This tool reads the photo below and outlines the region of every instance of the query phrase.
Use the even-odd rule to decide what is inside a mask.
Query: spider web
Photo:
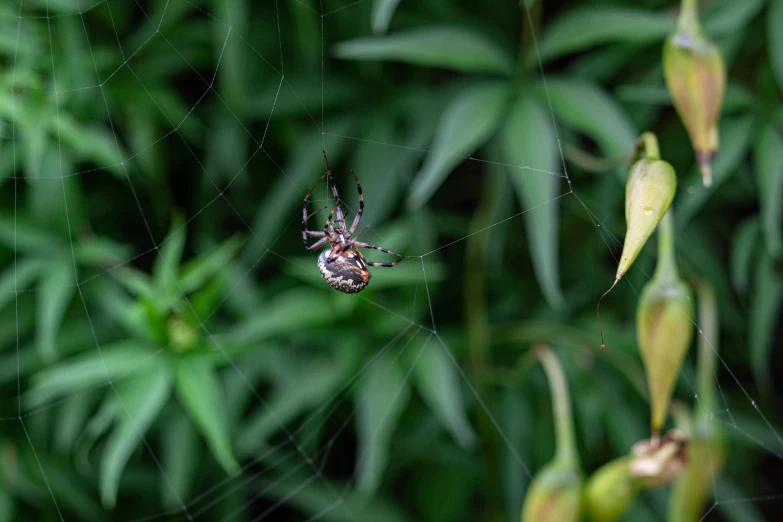
[[[286,75],[286,58],[280,16],[280,0],[274,1],[279,56],[263,56],[235,26],[229,0],[220,14],[185,0],[166,0],[157,20],[152,18],[149,8],[134,0],[133,8],[148,28],[148,36],[134,48],[122,39],[111,12],[120,7],[113,0],[73,0],[72,10],[50,13],[50,1],[20,0],[15,13],[4,5],[0,15],[17,21],[11,80],[11,143],[14,202],[14,291],[16,326],[17,415],[0,418],[1,425],[18,423],[37,462],[37,466],[60,521],[69,519],[51,485],[27,425],[37,417],[70,400],[75,394],[31,410],[24,410],[20,348],[20,300],[40,289],[17,289],[17,210],[22,183],[49,183],[61,185],[61,204],[70,242],[70,262],[74,271],[76,295],[84,311],[84,319],[104,366],[107,381],[100,386],[116,396],[126,418],[133,419],[106,365],[100,331],[93,324],[94,312],[82,288],[126,265],[155,256],[177,231],[155,238],[138,180],[134,180],[133,165],[174,139],[186,147],[212,191],[210,199],[178,227],[182,229],[216,205],[225,205],[260,252],[216,308],[201,317],[182,286],[175,280],[183,300],[199,320],[199,326],[211,347],[222,357],[230,369],[231,380],[248,389],[257,405],[270,413],[283,437],[241,466],[240,473],[225,478],[188,499],[180,498],[151,443],[142,432],[138,433],[144,450],[177,500],[178,509],[153,513],[135,520],[197,520],[230,494],[250,491],[240,509],[220,519],[249,518],[257,522],[275,517],[313,484],[320,484],[328,494],[327,502],[307,520],[329,519],[364,520],[360,503],[352,501],[353,487],[366,454],[359,453],[354,471],[341,487],[326,475],[326,467],[340,437],[350,425],[366,397],[366,393],[315,451],[308,450],[311,435],[326,427],[349,395],[363,386],[369,371],[403,371],[402,384],[406,384],[425,349],[440,349],[453,365],[468,396],[475,401],[513,458],[513,465],[530,478],[535,471],[521,456],[458,362],[452,342],[438,330],[437,312],[427,274],[433,267],[429,256],[520,217],[529,211],[572,197],[589,218],[610,253],[615,256],[623,246],[575,190],[566,165],[537,43],[535,49],[563,171],[551,172],[530,166],[509,165],[471,156],[454,156],[466,161],[518,169],[526,175],[556,176],[565,180],[568,189],[556,197],[507,216],[437,248],[419,254],[402,251],[407,260],[394,270],[407,270],[419,279],[410,306],[399,307],[358,295],[353,297],[366,302],[396,325],[387,342],[373,350],[374,355],[335,392],[323,400],[294,430],[279,416],[254,381],[226,349],[219,334],[208,329],[207,321],[227,303],[228,295],[241,286],[272,255],[301,273],[313,275],[316,263],[306,266],[274,247],[285,234],[296,234],[302,209],[290,208],[290,220],[276,229],[269,240],[243,216],[228,190],[264,156],[286,184],[285,190],[303,197],[318,172],[302,184],[281,169],[265,146],[281,93],[288,92],[308,114],[325,150],[345,141],[370,143],[392,154],[410,149],[437,155],[442,152],[333,132],[323,108],[328,71],[325,55],[329,45],[328,28],[332,16],[355,16],[364,0],[339,3],[320,0],[317,11],[299,0],[292,0],[320,23],[320,71],[310,75],[320,77],[320,115],[305,104]],[[66,179],[75,177],[87,183],[114,170],[125,184],[151,247],[97,274],[80,280],[71,218],[76,204],[66,188]],[[28,25],[47,32],[51,62],[51,88],[41,91],[54,97],[58,154],[57,171],[30,178],[18,175],[16,114],[28,89],[17,89],[17,55],[26,43],[20,37]],[[116,162],[76,172],[68,172],[63,161],[61,127],[61,96],[87,95],[106,118],[116,151]],[[235,173],[226,180],[220,179],[189,145],[182,128],[207,100],[215,100],[226,116],[254,145]],[[246,46],[255,62],[248,65],[264,70],[275,89],[265,126],[251,130],[238,116],[231,103],[215,88],[228,44]],[[114,76],[122,71],[131,74],[168,123],[170,130],[132,153],[123,153],[118,122],[113,121],[107,92]],[[135,67],[137,58],[158,44],[167,58],[181,61],[201,81],[200,94],[183,118],[173,121]],[[182,3],[194,7],[207,20],[212,31],[222,31],[221,44],[208,75],[187,57],[187,53],[177,46],[164,23]],[[717,373],[715,377],[721,399],[718,411],[706,411],[695,389],[694,369],[687,363],[682,370],[699,409],[751,440],[775,457],[783,459],[783,439],[723,358],[713,349],[731,386],[737,386],[779,445],[772,447],[739,426],[725,398]],[[92,69],[69,76],[55,60],[53,29],[64,17],[79,20]],[[108,36],[116,40],[118,59],[112,67],[105,68],[105,57],[95,56],[93,42],[107,35],[90,33],[86,16],[103,9],[111,20]],[[713,485],[713,502],[704,514],[704,519],[719,506],[783,499],[783,494],[763,497],[731,497]],[[256,509],[259,498],[277,498],[259,513]],[[387,416],[404,389],[392,391]],[[426,311],[427,325],[414,320],[422,307]],[[383,245],[400,252],[394,245],[386,245],[378,230],[369,228]],[[701,338],[709,342],[692,313],[691,317]],[[327,180],[323,201],[328,205],[331,197]],[[529,27],[535,40],[535,31],[527,11]],[[163,347],[149,357],[155,359],[163,353]],[[25,2],[34,3],[27,15]],[[376,282],[385,276],[375,270]],[[43,5],[44,15],[34,8]]]

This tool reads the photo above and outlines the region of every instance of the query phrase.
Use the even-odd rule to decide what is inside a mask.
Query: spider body
[[[348,250],[339,253],[333,262],[329,262],[330,251],[325,251],[320,254],[318,258],[318,268],[324,280],[336,290],[346,293],[357,293],[364,289],[369,283],[371,276],[370,272],[365,261],[357,256],[353,251]]]
[[[322,252],[318,258],[318,267],[323,278],[332,288],[345,293],[357,293],[366,288],[371,277],[368,267],[394,267],[404,257],[385,248],[357,241],[366,228],[353,237],[362,215],[364,207],[362,190],[357,175],[351,170],[359,195],[359,208],[350,227],[346,227],[344,214],[340,205],[340,199],[332,177],[325,151],[326,171],[304,198],[302,229],[302,236],[305,247],[308,251],[315,251],[329,243],[330,250]],[[325,177],[328,177],[335,201],[322,231],[307,230],[307,221],[327,207],[320,208],[308,215],[308,207],[311,194]],[[396,261],[389,263],[382,263],[367,261],[360,252],[360,248],[377,250],[398,257]],[[320,238],[314,243],[308,246],[308,237]]]

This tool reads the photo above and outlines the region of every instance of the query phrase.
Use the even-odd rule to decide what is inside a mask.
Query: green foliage
[[[664,157],[680,175],[675,202],[677,261],[684,280],[704,279],[714,288],[720,320],[721,360],[714,371],[721,390],[708,412],[724,429],[726,460],[701,514],[716,500],[778,495],[783,483],[770,462],[780,451],[776,339],[780,333],[783,77],[782,0],[703,1],[702,27],[726,57],[728,79],[712,188],[705,189],[662,76],[661,45],[676,23],[676,2],[615,0],[495,2],[299,0],[283,2],[154,0],[77,5],[66,0],[27,0],[0,8],[0,520],[133,520],[191,515],[195,520],[517,520],[531,483],[554,454],[549,392],[540,372],[529,371],[533,344],[548,343],[562,363],[573,402],[575,446],[586,477],[648,435],[649,406],[634,327],[637,292],[648,281],[656,249],[649,245],[601,309],[608,350],[600,355],[594,302],[613,278],[624,235],[623,187],[636,136],[647,128],[658,135]],[[375,268],[368,290],[351,297],[329,289],[301,242],[302,198],[324,170],[322,150],[326,150],[343,204],[351,218],[359,200],[348,168],[354,168],[365,191],[364,240],[403,253],[407,260],[393,268]],[[730,521],[774,519],[775,503],[719,502],[714,511]],[[624,520],[665,520],[669,492],[665,489],[634,501]],[[699,413],[693,378],[704,366],[694,359],[684,362],[671,400]],[[314,209],[332,202],[323,184],[314,195]],[[365,251],[372,261],[386,260],[380,252]]]

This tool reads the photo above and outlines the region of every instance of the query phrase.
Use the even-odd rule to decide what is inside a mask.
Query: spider
[[[326,165],[326,171],[307,194],[304,199],[302,229],[302,238],[307,251],[316,251],[328,242],[332,249],[321,252],[318,258],[318,268],[323,278],[332,288],[345,293],[358,293],[368,286],[371,274],[367,266],[380,267],[392,267],[402,261],[403,256],[387,249],[358,241],[359,237],[366,231],[369,225],[352,238],[361,218],[364,207],[362,188],[354,171],[349,169],[355,180],[359,196],[359,208],[350,227],[346,227],[344,214],[341,208],[339,196],[332,177],[327,157],[324,150],[324,158]],[[307,221],[328,206],[322,207],[310,214],[307,213],[310,196],[323,179],[328,176],[335,202],[322,231],[312,231],[307,229]],[[398,257],[396,261],[389,263],[372,262],[365,260],[358,248],[374,249]],[[308,246],[308,236],[319,238],[314,244]]]

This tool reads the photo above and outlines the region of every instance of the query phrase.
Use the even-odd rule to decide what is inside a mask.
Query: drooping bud
[[[635,477],[647,488],[654,488],[667,484],[680,474],[684,468],[687,460],[687,443],[684,433],[675,429],[662,438],[655,436],[651,439],[638,442],[633,447],[631,452],[633,457],[629,467],[631,474]]]
[[[653,277],[643,288],[637,310],[637,334],[639,346],[646,372],[651,404],[651,426],[654,439],[659,434],[667,413],[672,391],[683,360],[691,343],[693,330],[691,293],[686,283],[679,277],[674,256],[674,234],[671,214],[667,213],[662,222],[659,232],[659,242],[658,261]]]
[[[578,522],[580,518],[583,477],[579,464],[574,439],[574,433],[570,401],[567,384],[561,366],[552,352],[547,347],[536,347],[537,355],[541,362],[547,375],[552,395],[556,434],[556,452],[554,460],[537,473],[528,489],[521,518],[522,522],[556,521],[561,522]]]
[[[625,212],[627,228],[623,248],[613,284],[600,298],[596,310],[600,325],[599,309],[602,298],[611,291],[619,280],[624,276],[659,223],[668,210],[675,195],[677,182],[676,173],[669,163],[660,159],[657,138],[651,132],[645,132],[637,141],[637,150],[642,151],[641,158],[634,162],[630,169],[626,185]],[[601,350],[605,348],[601,326]]]
[[[624,456],[611,461],[600,468],[588,479],[585,491],[584,501],[586,514],[592,522],[615,522],[625,513],[642,488],[636,476],[632,474],[630,468],[633,458],[629,456]]]
[[[705,187],[711,186],[712,182],[710,162],[718,150],[718,135],[717,126],[725,90],[726,78],[725,66],[719,49],[702,31],[698,18],[697,0],[683,0],[677,27],[674,33],[666,39],[663,50],[663,64],[665,79],[673,101],[674,106],[690,137],[697,161],[701,169]]]

